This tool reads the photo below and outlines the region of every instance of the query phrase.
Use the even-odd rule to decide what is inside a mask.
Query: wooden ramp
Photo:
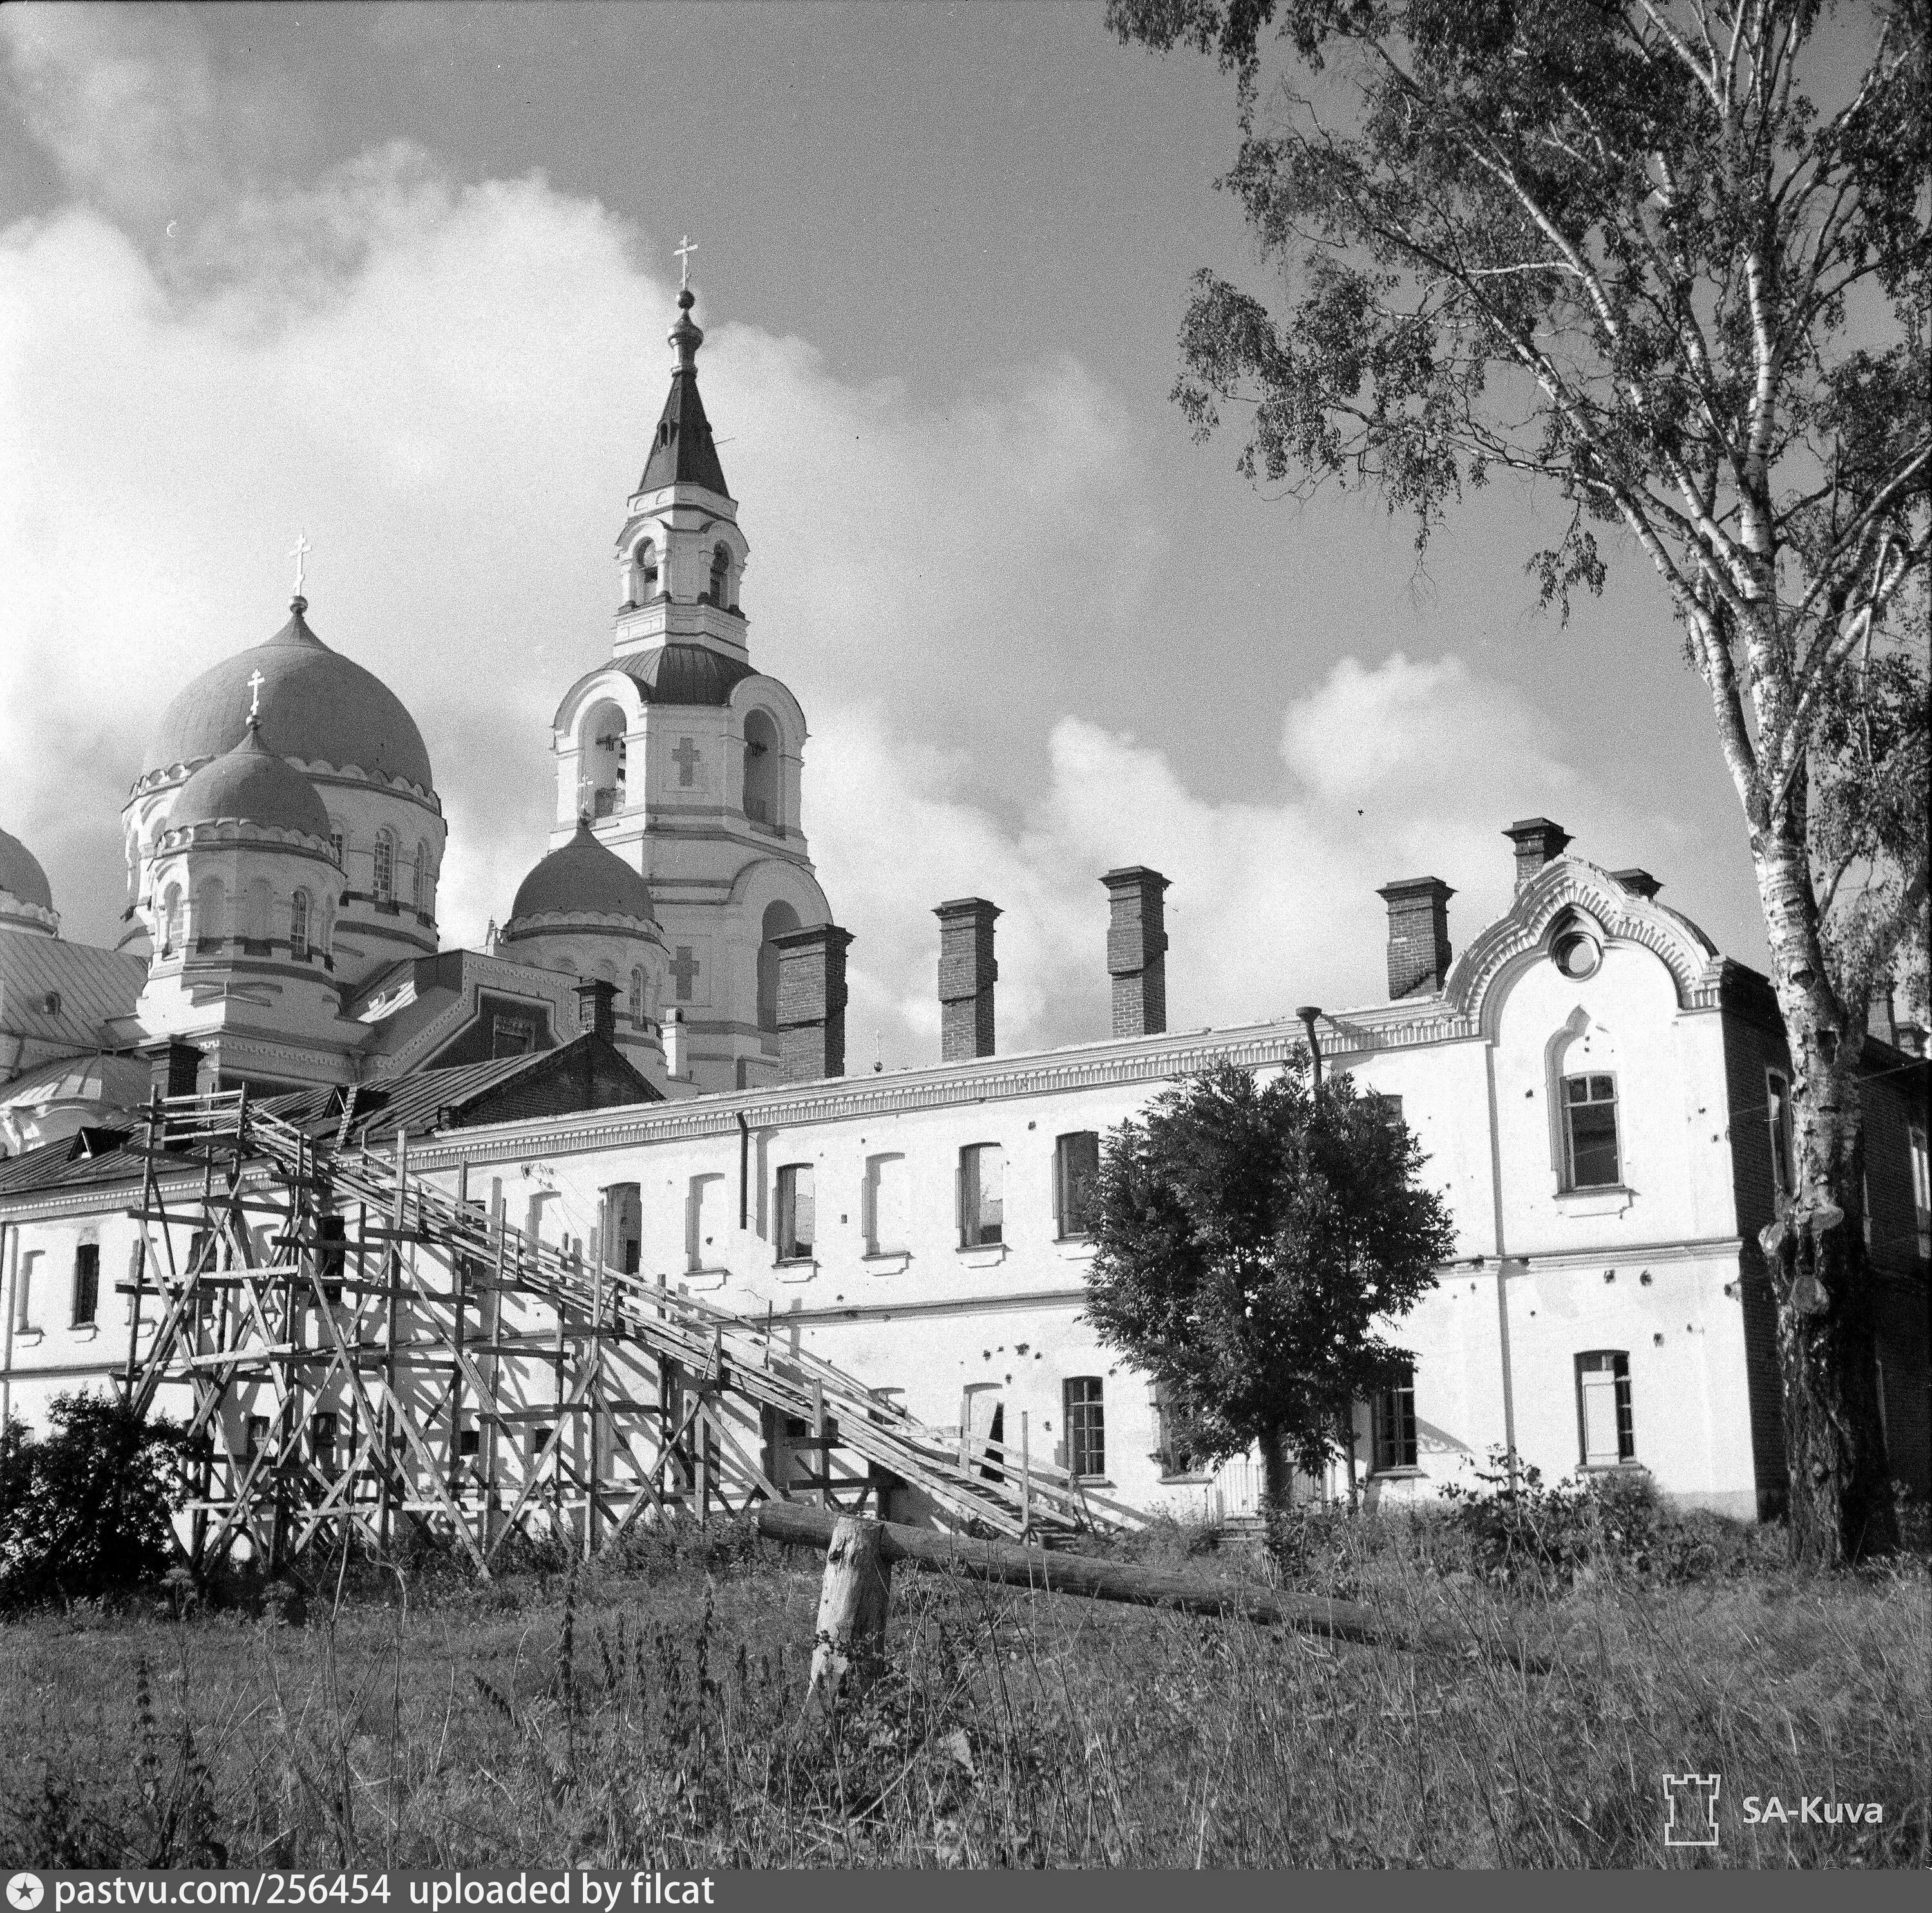
[[[854,1507],[906,1489],[956,1528],[1018,1540],[1142,1525],[1136,1511],[1092,1494],[1064,1471],[1000,1443],[927,1429],[890,1396],[746,1318],[527,1235],[482,1207],[410,1172],[402,1140],[391,1159],[315,1138],[256,1106],[245,1090],[151,1104],[140,1220],[145,1247],[129,1292],[134,1320],[126,1385],[140,1408],[185,1392],[196,1471],[190,1549],[198,1564],[214,1565],[240,1550],[278,1566],[351,1538],[386,1554],[414,1531],[455,1542],[487,1573],[513,1534],[563,1534],[587,1555],[609,1549],[635,1527],[802,1495],[820,1506]]]

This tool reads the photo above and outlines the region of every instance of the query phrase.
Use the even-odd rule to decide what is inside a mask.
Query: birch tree
[[[1654,566],[1671,613],[1644,642],[1680,643],[1702,686],[1748,835],[1793,1074],[1796,1186],[1762,1241],[1777,1304],[1792,1546],[1798,1558],[1826,1564],[1890,1545],[1895,1532],[1877,1404],[1871,1297],[1863,1242],[1861,1059],[1871,1004],[1894,986],[1922,1004],[1926,967],[1927,590],[1932,462],[1928,0],[1825,6],[1818,0],[1109,0],[1108,23],[1124,41],[1213,55],[1234,79],[1240,146],[1223,185],[1238,195],[1274,281],[1264,296],[1202,272],[1184,321],[1178,400],[1202,436],[1239,409],[1249,475],[1298,490],[1337,481],[1374,487],[1427,539],[1467,490],[1508,473],[1552,485],[1567,506],[1560,537],[1529,559],[1536,589],[1562,617],[1622,548]]]

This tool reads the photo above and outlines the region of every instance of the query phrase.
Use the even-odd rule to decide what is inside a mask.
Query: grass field
[[[1460,1628],[1472,1651],[1424,1655],[898,1571],[884,1669],[862,1699],[829,1724],[804,1703],[820,1566],[728,1525],[643,1543],[621,1567],[574,1575],[531,1569],[478,1586],[446,1570],[375,1573],[311,1590],[302,1608],[74,1609],[8,1624],[0,1663],[0,1864],[341,1867],[846,1866],[1926,1866],[1932,1859],[1932,1602],[1922,1562],[1827,1582],[1795,1576],[1739,1530],[1688,1580],[1582,1561],[1555,1579],[1481,1572],[1442,1544],[1440,1522],[1329,1523],[1282,1551],[1291,1581],[1372,1601],[1397,1623]],[[1665,1848],[1663,1773],[1719,1772],[1722,1843],[1715,1855]],[[1880,1803],[1880,1825],[1744,1824],[1744,1796]],[[1225,1577],[1281,1573],[1258,1551],[1174,1532],[1140,1544]],[[1474,1650],[1510,1636],[1550,1655],[1553,1672],[1526,1674]]]

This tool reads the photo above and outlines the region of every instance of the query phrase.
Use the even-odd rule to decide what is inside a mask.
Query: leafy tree
[[[1154,1377],[1184,1422],[1192,1451],[1215,1460],[1260,1447],[1270,1501],[1285,1506],[1292,1462],[1313,1473],[1336,1450],[1356,1402],[1396,1381],[1412,1358],[1382,1336],[1378,1324],[1403,1315],[1434,1282],[1436,1267],[1452,1253],[1454,1231],[1442,1198],[1415,1183],[1423,1154],[1390,1104],[1337,1078],[1315,1091],[1292,1073],[1262,1085],[1250,1073],[1226,1063],[1156,1098],[1143,1121],[1129,1120],[1107,1139],[1097,1192],[1096,1243],[1084,1313],[1102,1339]]]
[[[1747,828],[1793,1071],[1797,1186],[1764,1244],[1778,1309],[1792,1547],[1822,1564],[1890,1543],[1894,1529],[1876,1402],[1871,1299],[1863,1243],[1860,1057],[1870,1003],[1892,985],[1924,1001],[1927,923],[1927,571],[1932,529],[1932,251],[1924,196],[1932,170],[1932,83],[1922,0],[1109,0],[1108,21],[1123,40],[1213,52],[1235,79],[1241,145],[1228,177],[1281,286],[1276,306],[1203,271],[1185,319],[1178,399],[1202,436],[1231,401],[1246,406],[1246,472],[1304,490],[1327,481],[1372,486],[1427,539],[1465,490],[1505,472],[1550,483],[1570,507],[1563,535],[1529,562],[1546,605],[1602,586],[1606,525],[1642,551],[1663,582],[1686,658],[1701,677]]]
[[[184,1432],[174,1423],[146,1421],[121,1399],[76,1394],[57,1398],[49,1411],[52,1432],[36,1441],[16,1420],[0,1432],[0,1606],[18,1606],[53,1597],[97,1595],[128,1589],[160,1576],[173,1558],[172,1516],[180,1504]]]

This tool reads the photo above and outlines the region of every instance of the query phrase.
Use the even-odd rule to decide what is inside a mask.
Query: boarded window
[[[536,1048],[536,1025],[532,1018],[498,1013],[492,1019],[491,1053],[493,1058],[529,1054]]]
[[[250,1414],[247,1417],[243,1458],[245,1462],[252,1462],[261,1454],[267,1443],[270,1425],[269,1418],[266,1415]]]
[[[1055,1208],[1058,1234],[1062,1238],[1084,1237],[1092,1233],[1095,1219],[1100,1165],[1100,1140],[1097,1132],[1081,1131],[1057,1138],[1055,1158]]]
[[[76,1255],[72,1301],[72,1321],[75,1326],[92,1324],[96,1321],[98,1303],[100,1251],[98,1243],[80,1244]]]
[[[997,1244],[1004,1241],[1003,1154],[999,1144],[986,1144],[968,1147],[961,1151],[959,1176],[961,1243],[968,1247]]]
[[[867,1161],[865,1195],[865,1217],[868,1253],[876,1255],[905,1252],[909,1247],[909,1185],[907,1160],[902,1153],[873,1156]]]
[[[310,1457],[315,1466],[326,1474],[333,1474],[338,1466],[338,1417],[333,1411],[320,1411],[310,1414],[308,1426]]]
[[[1633,1459],[1635,1453],[1628,1357],[1627,1351],[1598,1351],[1579,1354],[1576,1358],[1581,1459],[1586,1467],[1610,1466]]]
[[[1065,1382],[1064,1390],[1067,1467],[1076,1477],[1102,1477],[1106,1473],[1103,1388],[1102,1378],[1091,1376],[1071,1378]]]
[[[778,1172],[778,1252],[780,1260],[807,1260],[812,1256],[815,1231],[814,1171],[811,1165],[796,1165],[782,1167]]]
[[[1565,1129],[1569,1188],[1575,1189],[1618,1186],[1621,1180],[1615,1078],[1606,1074],[1594,1074],[1566,1078],[1564,1083]]]
[[[1412,1468],[1417,1465],[1418,1450],[1413,1375],[1411,1371],[1396,1384],[1376,1394],[1371,1403],[1372,1468],[1378,1472]]]

